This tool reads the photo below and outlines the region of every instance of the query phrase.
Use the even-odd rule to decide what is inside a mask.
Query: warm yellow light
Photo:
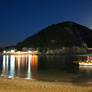
[[[17,53],[20,54],[22,52],[18,51]]]
[[[6,53],[5,49],[3,52],[4,53]]]

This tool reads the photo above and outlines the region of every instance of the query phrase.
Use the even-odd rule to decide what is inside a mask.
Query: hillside
[[[91,44],[92,38],[92,30],[91,30],[86,27],[76,23],[72,22],[62,22],[64,23],[55,24],[46,28],[42,30],[36,34],[34,35],[29,37],[22,42],[17,44],[17,48],[20,49],[24,47],[26,47],[39,48],[41,52],[42,51],[44,50],[51,49],[53,50],[58,49],[64,47],[69,47],[67,48],[76,47],[85,47],[87,45],[88,47],[92,47],[92,42]]]

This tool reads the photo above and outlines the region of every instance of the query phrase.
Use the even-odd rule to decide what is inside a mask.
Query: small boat
[[[88,55],[87,60],[83,61],[81,61],[80,60],[79,65],[84,66],[92,66],[92,57],[89,57]]]
[[[92,66],[92,62],[84,61],[74,61],[74,63],[76,63],[80,65],[81,66]]]
[[[91,57],[87,56],[87,59],[82,61],[83,60],[74,61],[74,63],[76,63],[80,65],[81,66],[92,66],[92,55]]]
[[[79,65],[82,66],[92,66],[92,62],[86,62],[88,61],[81,62],[80,60]]]
[[[77,60],[77,61],[74,61],[74,63],[76,63],[79,64],[80,66],[92,66],[92,56],[84,56],[84,55],[80,55],[81,56],[81,59]],[[85,59],[83,60],[83,58]],[[85,58],[84,57],[85,57]]]

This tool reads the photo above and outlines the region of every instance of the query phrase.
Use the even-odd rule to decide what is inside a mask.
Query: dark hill
[[[76,46],[77,47],[86,47],[83,45],[87,44],[88,47],[92,47],[92,42],[91,44],[92,38],[92,30],[91,30],[86,27],[76,23],[72,22],[62,22],[64,23],[55,24],[46,28],[42,30],[38,33],[30,37],[29,37],[22,42],[17,44],[17,48],[20,49],[24,47],[28,47],[39,48],[40,50],[55,49],[61,48],[64,47],[70,47],[68,48]]]

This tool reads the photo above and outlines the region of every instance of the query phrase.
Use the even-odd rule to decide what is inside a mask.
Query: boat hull
[[[92,63],[79,63],[80,66],[92,66]]]

